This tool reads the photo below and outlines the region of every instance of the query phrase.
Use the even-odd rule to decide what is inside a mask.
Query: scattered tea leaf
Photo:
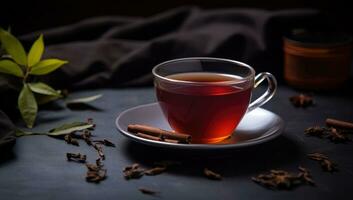
[[[60,96],[60,93],[57,93],[59,92],[48,85],[42,82],[37,82],[35,83],[28,83],[29,88],[30,86],[31,91],[32,91],[39,94],[53,96]]]
[[[38,39],[34,42],[29,52],[28,57],[28,67],[30,67],[38,63],[40,60],[44,51],[44,48],[43,35],[41,34]]]
[[[222,178],[222,176],[221,175],[206,168],[204,170],[204,174],[207,178],[215,180],[221,180]]]
[[[93,124],[89,124],[85,122],[73,122],[71,123],[65,124],[53,129],[49,131],[48,135],[53,135],[51,136],[59,135],[63,135],[71,133],[76,131],[80,131],[94,127],[93,126]]]
[[[12,61],[10,60],[6,60],[6,59],[4,60],[0,60],[0,73],[4,73],[12,75],[19,77],[23,77],[24,75],[22,70],[20,66]]]
[[[64,124],[47,132],[35,132],[25,131],[18,129],[16,129],[15,133],[17,137],[23,136],[36,135],[42,135],[55,136],[66,135],[72,133],[76,131],[80,131],[88,129],[93,127],[93,125],[85,122],[74,122],[72,123]]]
[[[44,75],[49,73],[57,69],[68,62],[63,60],[55,59],[46,59],[39,62],[33,66],[30,72],[30,74],[35,75]]]
[[[36,100],[32,92],[27,84],[24,84],[24,85],[20,93],[18,100],[18,106],[22,116],[28,128],[32,128],[34,124],[36,117],[38,108]]]
[[[83,97],[75,99],[68,100],[66,103],[67,105],[76,104],[82,104],[91,102],[96,100],[102,97],[103,95],[101,94],[96,95],[87,97]]]
[[[11,55],[11,56],[15,62],[21,65],[26,65],[27,63],[27,58],[26,53],[22,45],[19,40],[15,37],[9,32],[1,30],[0,39],[3,47],[6,51],[7,53]]]
[[[62,96],[61,95],[53,96],[46,95],[36,94],[36,96],[35,94],[38,105],[43,105],[56,100],[60,98],[62,98]],[[59,95],[61,92],[60,90],[56,90],[56,91]]]
[[[139,191],[143,193],[143,194],[154,195],[160,192],[154,190],[142,187],[141,188],[140,186]]]

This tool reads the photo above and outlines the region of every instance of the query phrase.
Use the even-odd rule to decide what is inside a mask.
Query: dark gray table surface
[[[271,142],[236,151],[195,152],[166,150],[146,146],[129,141],[117,132],[114,122],[120,112],[131,107],[155,101],[153,88],[121,89],[108,89],[73,93],[72,97],[84,96],[99,93],[105,94],[102,98],[92,103],[98,110],[73,111],[66,108],[47,109],[39,111],[38,122],[34,130],[41,131],[47,130],[65,122],[69,122],[75,120],[82,121],[89,117],[93,117],[97,125],[94,134],[101,138],[107,138],[117,144],[116,148],[105,147],[106,158],[105,165],[108,171],[108,178],[99,184],[93,184],[85,181],[86,167],[82,164],[66,161],[65,152],[79,152],[87,154],[89,162],[93,162],[97,156],[95,151],[83,142],[78,147],[67,144],[63,141],[45,136],[31,136],[19,138],[11,154],[0,162],[0,199],[62,199],[152,199],[156,198],[165,199],[302,199],[353,199],[353,142],[345,144],[335,144],[325,140],[304,136],[303,131],[307,127],[315,125],[324,125],[325,117],[330,117],[353,121],[352,95],[328,94],[315,94],[316,106],[305,109],[294,108],[287,99],[298,92],[287,87],[282,86],[273,100],[268,103],[263,107],[279,115],[284,119],[286,126],[283,135]],[[310,169],[317,186],[302,186],[290,191],[272,191],[258,185],[251,181],[251,177],[259,173],[275,168],[296,171],[299,164]],[[153,162],[166,159],[183,161],[181,165],[167,172],[157,176],[145,176],[140,179],[127,181],[122,177],[122,170],[125,166],[136,162],[145,167],[150,167]],[[316,151],[325,153],[339,165],[339,172],[331,173],[323,172],[318,163],[308,159],[305,154]],[[220,173],[225,177],[222,181],[213,181],[203,177],[203,167],[208,167]],[[146,187],[161,191],[158,197],[149,196],[142,194],[136,189],[140,187]]]

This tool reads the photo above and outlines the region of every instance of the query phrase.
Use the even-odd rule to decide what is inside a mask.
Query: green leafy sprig
[[[0,34],[1,48],[7,53],[1,56],[0,61],[0,72],[18,77],[22,80],[23,85],[18,98],[18,107],[22,117],[28,128],[32,128],[35,122],[38,110],[38,105],[43,104],[62,97],[60,90],[56,90],[42,82],[31,82],[31,76],[37,76],[46,75],[54,71],[63,65],[67,63],[67,61],[53,58],[49,59],[41,59],[44,51],[44,46],[43,35],[40,36],[33,44],[30,50],[27,54],[21,42],[8,31],[6,31],[0,28]]]

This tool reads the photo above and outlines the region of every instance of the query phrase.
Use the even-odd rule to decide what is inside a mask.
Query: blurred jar
[[[324,33],[301,31],[295,31],[291,35],[284,38],[284,77],[288,84],[297,88],[316,90],[325,90],[336,89],[340,87],[348,80],[350,73],[350,69],[352,62],[352,37],[346,34],[332,33]]]

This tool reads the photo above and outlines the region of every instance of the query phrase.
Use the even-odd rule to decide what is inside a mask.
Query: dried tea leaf
[[[144,174],[147,175],[151,176],[156,175],[163,173],[166,169],[166,167],[155,167],[144,171]]]
[[[154,195],[160,192],[154,190],[142,187],[141,188],[140,186],[139,191],[143,193],[143,194]]]
[[[221,175],[206,168],[204,170],[204,174],[207,178],[215,180],[221,180],[222,178],[222,176]]]

